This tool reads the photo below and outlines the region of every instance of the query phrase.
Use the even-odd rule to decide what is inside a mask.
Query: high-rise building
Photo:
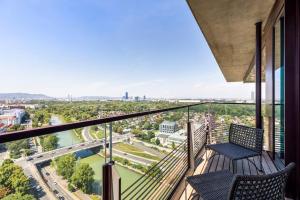
[[[129,99],[128,92],[125,92],[125,98],[126,100]]]

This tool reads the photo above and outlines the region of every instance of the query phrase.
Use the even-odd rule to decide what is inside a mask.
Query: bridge
[[[74,145],[61,148],[46,152],[41,152],[43,153],[36,154],[27,158],[27,161],[31,161],[32,163],[37,164],[56,158],[64,155],[77,152],[83,150],[90,149],[101,146],[104,146],[104,139],[99,139],[101,140],[94,140],[77,144]],[[113,136],[112,139],[113,144],[116,143],[122,142],[129,139],[131,136],[131,134],[125,134],[123,135]]]

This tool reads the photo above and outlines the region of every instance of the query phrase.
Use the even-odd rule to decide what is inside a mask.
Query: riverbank
[[[83,129],[81,128],[77,129],[73,129],[70,131],[73,131],[78,138],[83,142],[84,142],[84,140],[82,136],[81,131],[80,129]],[[52,115],[59,118],[58,119],[62,122],[62,124],[68,123],[63,116],[59,115]]]
[[[71,146],[75,144],[78,144],[83,142],[83,140],[79,137],[78,136],[74,130],[67,130],[69,131],[65,131],[56,133],[55,134],[59,140],[58,141],[58,148],[69,146]],[[61,116],[56,115],[52,115],[51,118],[51,124],[54,125],[60,125],[65,123],[65,122]]]

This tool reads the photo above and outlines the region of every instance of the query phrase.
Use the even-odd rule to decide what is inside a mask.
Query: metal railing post
[[[112,162],[112,122],[110,122],[110,126],[109,128],[110,134],[109,132],[110,137],[109,135],[110,138],[109,149],[110,158],[110,162]]]
[[[187,147],[188,155],[188,168],[194,170],[195,166],[194,151],[194,145],[192,129],[190,120],[189,119],[189,106],[188,108],[188,114],[187,131],[187,143],[188,149]]]
[[[104,153],[105,163],[107,163],[107,137],[106,128],[106,124],[104,124]]]
[[[105,200],[113,200],[112,187],[113,186],[112,181],[112,164],[110,163],[106,163],[103,165],[102,176],[102,199]]]

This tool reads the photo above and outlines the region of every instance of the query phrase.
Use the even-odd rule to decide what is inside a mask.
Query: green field
[[[96,132],[91,126],[89,129],[89,131],[90,135],[95,139],[100,139],[104,138],[104,131],[102,129],[98,129]]]
[[[112,147],[114,148],[121,151],[132,154],[138,156],[146,158],[153,160],[161,161],[159,160],[162,160],[158,157],[151,154],[147,153],[141,149],[138,148],[132,145],[131,145],[124,143],[118,143]]]
[[[102,170],[102,166],[104,163],[104,158],[98,155],[94,155],[87,157],[80,160],[79,162],[82,163],[87,163],[92,167],[95,172],[95,177],[94,175],[95,181],[95,185],[94,183],[93,189],[94,193],[101,194],[101,190]],[[133,171],[121,166],[117,165],[116,164],[116,168],[118,172],[121,177],[121,186],[122,191],[124,190],[138,179],[141,175]]]

